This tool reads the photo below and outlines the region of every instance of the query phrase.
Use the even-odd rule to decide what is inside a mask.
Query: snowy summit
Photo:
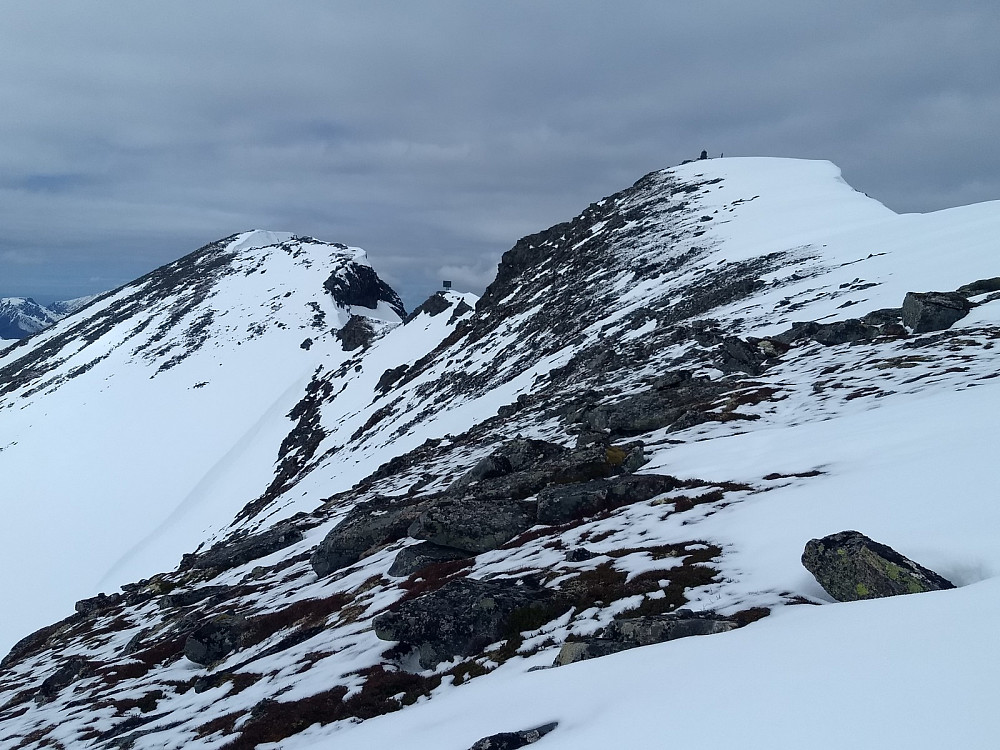
[[[862,746],[991,748],[1000,732],[992,667],[1000,658],[992,621],[1000,612],[1000,511],[989,476],[1000,392],[993,347],[1000,336],[1000,279],[995,259],[1000,202],[901,216],[849,186],[829,162],[737,157],[701,160],[658,172],[511,247],[482,297],[439,291],[409,315],[358,249],[287,234],[249,232],[216,242],[111,293],[0,354],[0,468],[6,498],[2,638],[10,653],[0,664],[0,748],[384,748],[396,745],[452,750],[537,746],[543,750],[695,744],[777,748]]]

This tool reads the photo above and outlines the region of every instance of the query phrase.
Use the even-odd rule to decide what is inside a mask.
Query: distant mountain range
[[[0,339],[19,339],[32,335],[84,307],[95,299],[99,295],[91,295],[74,299],[54,302],[49,305],[42,305],[29,297],[16,297],[0,298]]]

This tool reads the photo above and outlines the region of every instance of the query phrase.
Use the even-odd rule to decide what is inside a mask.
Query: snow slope
[[[308,327],[290,332],[278,367],[286,392],[235,378],[275,350],[217,326],[190,357],[161,372],[176,350],[140,363],[131,343],[108,348],[120,361],[103,375],[117,388],[173,384],[149,422],[201,450],[173,454],[187,484],[158,467],[156,483],[133,488],[163,500],[161,518],[123,522],[119,532],[146,538],[131,558],[119,547],[95,568],[111,584],[159,565],[166,571],[201,541],[233,545],[243,533],[290,525],[302,534],[283,549],[224,568],[181,567],[139,587],[114,607],[69,622],[0,670],[0,747],[40,747],[50,739],[75,747],[238,748],[243,732],[296,715],[273,748],[415,747],[466,750],[484,735],[560,722],[539,749],[737,743],[750,747],[995,747],[1000,730],[993,673],[1000,654],[991,623],[998,613],[999,517],[990,474],[1000,390],[994,347],[1000,335],[1000,301],[982,294],[979,306],[947,331],[825,346],[804,338],[751,374],[725,365],[726,342],[786,332],[794,321],[840,321],[900,305],[906,291],[948,290],[995,275],[1000,202],[919,215],[897,215],[845,184],[834,164],[781,159],[727,159],[695,162],[648,175],[630,189],[593,204],[573,220],[523,239],[503,257],[496,280],[479,302],[452,294],[358,352],[344,353],[331,340],[297,349]],[[726,634],[679,640],[547,670],[563,641],[593,635],[615,617],[661,592],[573,608],[530,632],[509,659],[498,646],[424,670],[374,636],[371,619],[417,589],[422,579],[389,576],[389,565],[411,538],[391,539],[331,576],[317,578],[307,556],[358,503],[430,499],[511,437],[534,437],[571,447],[586,430],[586,414],[655,390],[663,376],[681,370],[711,378],[712,395],[662,426],[616,439],[641,439],[649,461],[641,470],[703,483],[562,526],[537,526],[499,548],[480,553],[451,575],[498,580],[533,575],[554,589],[603,567],[632,576],[660,571],[667,581],[692,552],[710,551],[711,578],[683,590],[689,608],[728,614],[766,606],[770,616]],[[832,602],[798,562],[806,540],[854,527],[953,580],[956,590],[845,604]],[[82,378],[45,386],[17,385],[36,417],[19,423],[16,405],[0,413],[42,445],[96,461],[98,450],[61,439],[46,417],[91,401],[114,415],[117,403],[70,387]],[[205,668],[180,656],[187,621],[236,613],[268,631]],[[342,701],[364,693],[381,669],[398,676],[409,668],[429,695],[401,707],[390,694],[364,722],[337,714]],[[93,667],[48,698],[38,691],[74,657]],[[296,437],[283,483],[271,485],[273,459],[285,434]],[[136,428],[126,441],[107,433],[104,444],[138,462],[129,441],[149,449],[153,440]],[[224,593],[188,607],[171,603],[162,592],[198,592],[202,586]],[[220,399],[236,425],[214,425],[214,399]],[[564,554],[582,546],[595,556],[575,563]],[[295,427],[282,417],[297,402],[303,407]],[[470,663],[485,674],[456,685]],[[278,266],[268,265],[266,284],[278,284]],[[94,484],[82,460],[72,470]],[[43,528],[39,543],[59,538]]]
[[[330,278],[368,264],[362,250],[285,234],[257,231],[222,240],[102,298],[82,314],[56,324],[0,356],[0,468],[6,521],[0,531],[0,566],[20,573],[0,578],[3,600],[32,604],[6,608],[0,620],[0,642],[8,646],[25,633],[64,614],[72,601],[175,565],[181,554],[196,547],[212,527],[226,523],[271,480],[278,447],[288,428],[287,414],[318,366],[340,362],[346,355],[334,334],[355,313],[387,326],[400,322],[395,295],[370,309],[343,303],[323,287]],[[299,346],[308,337],[316,342],[307,351]]]

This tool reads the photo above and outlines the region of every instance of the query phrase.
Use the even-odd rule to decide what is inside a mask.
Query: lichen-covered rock
[[[692,612],[685,609],[673,613],[618,620],[612,622],[604,631],[603,637],[623,643],[644,646],[692,636],[711,635],[730,631],[738,627],[736,622],[711,612]]]
[[[233,615],[219,615],[212,618],[197,628],[187,637],[184,647],[184,654],[189,660],[202,665],[212,664],[238,648],[240,635],[245,631],[247,624],[245,618]]]
[[[406,577],[431,564],[453,561],[468,557],[469,553],[455,548],[442,546],[428,542],[424,542],[401,549],[398,553],[388,571],[389,576]]]
[[[518,750],[537,741],[554,730],[558,726],[557,721],[531,729],[514,732],[507,732],[495,734],[477,741],[469,750]]]
[[[562,666],[580,661],[597,658],[626,650],[633,647],[618,641],[598,637],[580,641],[567,642],[563,644],[554,661],[553,666]]]
[[[908,292],[905,297],[902,308],[902,322],[915,333],[923,333],[948,329],[956,322],[967,315],[973,306],[965,296],[957,292],[932,292],[922,293]]]
[[[524,579],[507,579],[491,581],[460,579],[448,583],[438,590],[401,604],[394,609],[377,616],[373,621],[375,635],[380,639],[400,642],[418,649],[420,665],[426,669],[457,656],[467,657],[478,654],[486,646],[516,633],[510,632],[519,612],[544,607],[553,601],[553,592]]]
[[[712,612],[692,612],[688,610],[679,610],[673,613],[615,620],[602,631],[598,637],[578,642],[568,642],[563,645],[554,662],[554,666],[561,666],[579,661],[600,657],[630,649],[687,637],[717,634],[738,628],[740,623]]]
[[[932,571],[903,556],[888,546],[879,543],[856,531],[844,531],[807,542],[801,561],[827,593],[839,601],[851,601],[954,588],[954,584]]]

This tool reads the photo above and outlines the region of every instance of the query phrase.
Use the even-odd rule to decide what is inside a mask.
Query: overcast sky
[[[568,218],[654,169],[671,166],[700,152],[830,159],[841,167],[848,182],[898,211],[923,211],[1000,198],[1000,7],[995,0],[873,2],[788,0],[714,2],[543,0],[340,2],[333,0],[39,3],[2,1],[0,31],[0,296],[33,296],[43,302],[111,289],[217,238],[250,228],[282,230],[365,247],[376,270],[414,307],[448,277],[461,289],[479,292],[492,277],[500,255],[522,236]]]

